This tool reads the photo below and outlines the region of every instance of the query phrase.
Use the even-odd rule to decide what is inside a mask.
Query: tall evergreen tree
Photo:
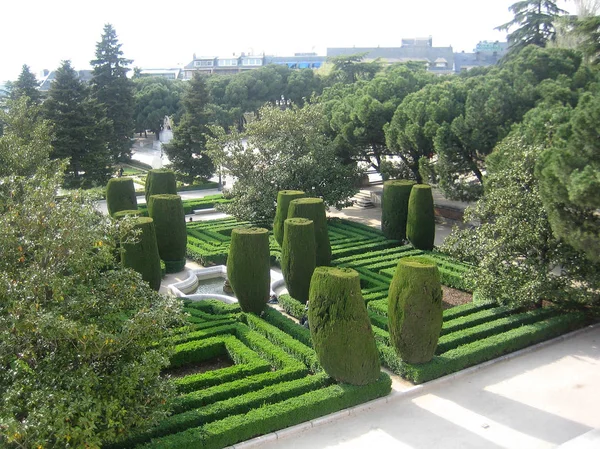
[[[134,109],[133,82],[127,78],[128,67],[133,61],[123,57],[123,53],[115,30],[111,24],[105,24],[101,41],[96,44],[96,58],[90,62],[93,67],[93,77],[91,82],[93,97],[106,109],[106,117],[113,123],[106,137],[109,150],[115,160],[129,159],[131,152],[131,140],[134,130]]]
[[[510,5],[509,10],[514,13],[514,19],[495,28],[500,31],[507,31],[511,29],[516,28],[513,32],[508,35],[508,39],[511,50],[518,50],[530,44],[545,47],[548,41],[554,41],[556,34],[554,23],[557,17],[562,14],[566,14],[566,12],[558,7],[555,1],[549,0],[523,0]]]
[[[166,153],[176,172],[184,176],[187,181],[191,181],[197,178],[207,179],[214,173],[215,169],[213,162],[206,152],[206,141],[210,131],[207,125],[209,121],[206,106],[209,102],[209,97],[204,79],[196,74],[190,82],[188,90],[182,100],[184,111],[181,121],[174,129],[174,137],[170,144],[165,146]]]
[[[23,64],[21,72],[16,82],[11,84],[10,97],[14,100],[24,96],[29,98],[31,103],[38,105],[41,103],[41,94],[39,90],[39,83],[35,75],[31,71],[29,65]]]
[[[54,132],[52,143],[53,147],[52,158],[68,158],[67,181],[70,177],[77,184],[88,186],[96,184],[104,184],[110,175],[110,156],[104,139],[104,135],[109,127],[96,101],[89,96],[89,89],[79,80],[76,72],[71,66],[70,61],[64,61],[57,71],[55,80],[51,86],[48,98],[44,104],[46,118],[51,122]]]

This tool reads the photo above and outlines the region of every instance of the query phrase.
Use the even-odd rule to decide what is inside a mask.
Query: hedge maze
[[[361,387],[339,384],[325,374],[318,363],[315,351],[307,344],[310,340],[309,331],[299,326],[276,310],[270,309],[261,317],[240,312],[239,305],[228,305],[212,300],[184,304],[191,323],[179,331],[173,339],[175,350],[171,358],[170,372],[175,373],[179,368],[208,361],[217,357],[227,357],[233,362],[232,366],[200,373],[184,375],[173,379],[180,394],[172,405],[173,414],[155,426],[137,433],[111,448],[127,448],[141,446],[148,448],[220,448],[309,420],[389,394],[392,380],[383,372],[374,383]]]
[[[260,317],[240,312],[238,305],[227,305],[216,301],[186,302],[190,325],[178,333],[174,340],[176,347],[172,360],[173,369],[226,355],[234,365],[200,374],[190,374],[174,379],[180,394],[174,405],[174,414],[157,426],[133,436],[119,447],[130,447],[141,444],[148,448],[219,448],[299,423],[388,394],[391,385],[388,375],[382,374],[375,383],[360,387],[337,383],[323,373],[312,345],[310,331],[270,306]],[[400,360],[390,343],[387,313],[387,299],[390,282],[400,258],[419,255],[438,265],[442,285],[470,291],[470,286],[465,275],[471,268],[440,253],[417,250],[398,241],[386,239],[380,231],[367,226],[339,219],[329,219],[328,224],[333,266],[352,268],[358,272],[381,363],[395,373],[416,383],[422,383],[559,335],[586,323],[582,313],[566,313],[548,308],[527,311],[486,302],[467,303],[444,311],[441,335],[433,360],[422,364],[409,364]],[[187,255],[205,265],[225,264],[229,248],[231,229],[252,224],[230,218],[187,223],[188,240]],[[289,315],[300,318],[306,315],[306,306],[288,295],[280,295],[279,304]],[[277,264],[281,256],[280,247],[270,235],[271,263]]]

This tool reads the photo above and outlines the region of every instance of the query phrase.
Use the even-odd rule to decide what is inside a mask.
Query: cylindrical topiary
[[[132,178],[125,177],[121,178],[113,178],[109,180],[106,189],[106,197],[108,213],[112,216],[117,212],[123,210],[133,210],[137,209],[137,202],[133,180]]]
[[[287,218],[284,223],[284,237],[281,256],[281,269],[289,294],[295,299],[303,303],[308,302],[310,282],[316,265],[316,250],[313,221],[305,218]]]
[[[165,263],[167,273],[172,273],[180,271],[184,268],[186,260],[185,260],[187,240],[187,235],[185,219],[181,197],[177,195],[167,194],[161,194],[159,195],[153,195],[151,199],[153,206],[151,212],[151,217],[154,221],[158,248],[161,259],[163,259]]]
[[[316,249],[316,266],[328,266],[331,261],[331,247],[328,232],[327,222],[324,203],[322,199],[318,198],[301,198],[292,200],[289,204],[288,218],[295,218],[297,217],[306,218],[314,222],[314,226]]]
[[[150,287],[157,291],[160,289],[161,279],[161,271],[160,258],[158,250],[154,224],[153,219],[148,217],[136,217],[133,229],[141,232],[134,237],[135,242],[129,242],[126,240],[121,241],[121,261],[123,266],[131,268],[140,273],[145,281],[149,283]]]
[[[177,191],[175,174],[172,170],[166,169],[150,169],[147,174],[145,186],[145,195],[147,204],[150,196],[160,194],[177,194]]]
[[[380,372],[380,365],[378,352],[364,301],[361,292],[359,274],[353,270],[348,268],[316,267],[311,282],[308,314],[310,331],[317,356],[326,373],[338,381],[355,385],[365,385],[376,381]]]
[[[287,216],[289,208],[289,204],[292,200],[305,197],[305,193],[303,191],[295,190],[283,190],[278,192],[276,214],[273,226],[273,234],[278,244],[282,247],[284,232],[284,221],[288,218]]]
[[[265,308],[270,295],[270,265],[269,234],[267,229],[261,228],[233,228],[231,235],[231,240],[229,253],[227,261],[227,273],[230,284],[237,298],[242,311],[258,314]]]
[[[405,180],[392,180],[384,182],[382,201],[382,217],[381,221],[382,231],[387,239],[406,240],[406,231],[409,199],[412,188],[415,184],[415,181]]]
[[[435,234],[435,223],[434,206],[431,186],[424,184],[418,184],[413,186],[410,195],[408,209],[408,213],[406,233],[407,238],[415,248],[423,250],[432,250],[434,246]]]
[[[424,363],[429,361],[433,358],[442,327],[442,293],[438,268],[434,263],[422,258],[417,257],[401,259],[398,264],[390,286],[388,298],[388,322],[391,342],[401,359],[409,363]]]
[[[137,209],[135,210],[123,210],[116,212],[112,215],[113,218],[117,220],[126,217],[126,216],[139,217],[143,216],[143,212],[141,210]]]

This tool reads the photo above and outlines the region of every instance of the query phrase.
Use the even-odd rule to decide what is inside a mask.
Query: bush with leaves
[[[221,166],[237,179],[231,191],[233,201],[223,206],[224,210],[240,219],[271,226],[275,215],[277,193],[281,190],[301,190],[311,197],[322,197],[326,206],[339,208],[350,205],[349,198],[356,193],[355,181],[360,175],[355,163],[345,164],[337,157],[333,142],[325,134],[325,123],[321,105],[308,104],[301,108],[294,107],[283,111],[272,106],[264,106],[259,113],[259,119],[248,124],[243,134],[233,130],[228,135],[223,129],[216,127],[211,128],[216,137],[208,140],[209,154],[217,166]]]
[[[600,265],[588,262],[583,253],[556,239],[553,235],[548,216],[541,199],[539,184],[533,169],[543,149],[541,145],[527,143],[522,133],[528,131],[521,129],[503,140],[488,158],[488,174],[486,180],[484,197],[465,212],[465,222],[478,221],[482,224],[474,229],[456,230],[445,241],[441,250],[472,264],[478,267],[467,275],[481,297],[507,304],[539,305],[543,299],[567,306],[589,305],[597,307],[600,303],[600,293],[597,288],[600,283]]]
[[[180,321],[180,306],[177,301],[154,292],[134,271],[120,268],[115,258],[115,242],[125,233],[129,220],[113,221],[95,211],[92,203],[78,192],[59,200],[56,196],[66,163],[44,161],[32,174],[30,164],[13,164],[4,152],[0,152],[0,305],[0,427],[0,447],[99,447],[102,443],[116,440],[132,427],[160,420],[167,412],[165,405],[174,393],[172,385],[160,375],[160,370],[168,365],[169,348],[154,344],[169,335],[171,326]],[[38,123],[31,132],[36,136],[45,125]],[[0,137],[0,147],[13,135]]]

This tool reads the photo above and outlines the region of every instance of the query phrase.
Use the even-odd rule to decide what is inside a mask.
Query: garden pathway
[[[578,332],[574,335],[522,351],[504,360],[489,363],[457,374],[448,379],[433,381],[412,392],[400,392],[406,386],[394,384],[394,391],[387,401],[380,399],[336,420],[326,419],[314,422],[312,427],[300,426],[236,445],[236,449],[255,447],[262,449],[314,449],[325,448],[348,449],[375,448],[379,449],[462,448],[552,448],[561,446],[565,449],[600,448],[600,414],[598,408],[600,393],[600,325]]]

